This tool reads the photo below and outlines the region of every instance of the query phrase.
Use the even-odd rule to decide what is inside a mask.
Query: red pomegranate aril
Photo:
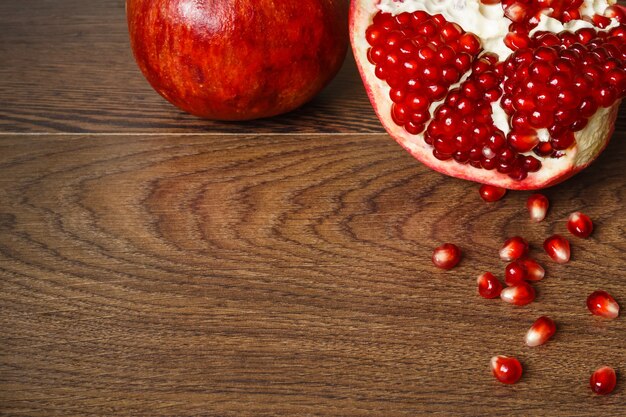
[[[530,347],[534,347],[545,344],[548,340],[552,338],[556,331],[556,326],[554,321],[550,318],[546,316],[541,316],[535,321],[528,331],[525,337],[525,341],[526,345]]]
[[[542,194],[536,193],[528,197],[527,203],[527,208],[529,212],[531,220],[536,222],[540,222],[544,220],[546,216],[549,206],[549,201],[547,197]]]
[[[433,264],[439,268],[447,270],[451,269],[456,266],[459,262],[461,258],[461,252],[459,248],[455,245],[450,243],[445,243],[435,249],[432,256],[432,260]]]
[[[545,240],[543,245],[544,249],[551,259],[558,263],[562,264],[568,262],[570,258],[570,245],[568,240],[562,236],[557,234],[550,237]]]
[[[527,255],[529,247],[528,243],[523,237],[515,236],[506,240],[503,245],[499,252],[500,258],[504,261],[513,261],[523,257]]]
[[[484,184],[479,188],[479,193],[482,199],[487,202],[494,202],[499,200],[503,198],[507,191],[506,189],[499,187]]]
[[[613,297],[607,292],[602,290],[598,290],[589,295],[586,302],[589,310],[593,315],[599,316],[610,319],[614,319],[618,317],[620,308],[619,305]]]
[[[509,146],[518,152],[523,153],[531,151],[539,143],[539,139],[534,131],[527,130],[529,131],[514,131],[510,132],[507,138]]]
[[[574,144],[575,140],[574,133],[570,131],[571,132],[566,132],[562,135],[557,137],[553,137],[551,141],[553,149],[558,150],[564,150],[570,148]]]
[[[490,365],[492,373],[497,380],[505,384],[513,384],[519,381],[523,372],[522,364],[515,358],[502,355],[491,357]]]
[[[527,270],[524,263],[519,260],[511,263],[506,266],[505,271],[505,281],[506,285],[511,286],[519,284],[527,279]]]
[[[593,231],[593,224],[591,220],[588,216],[583,213],[579,212],[574,212],[569,216],[567,224],[567,228],[570,233],[575,236],[582,238],[586,238],[590,236]]]
[[[593,392],[599,395],[607,395],[614,391],[616,384],[617,379],[615,370],[608,366],[604,366],[594,371],[590,378],[590,386]]]
[[[526,268],[527,273],[526,280],[534,282],[539,281],[543,279],[545,275],[545,269],[538,263],[534,260],[526,258],[528,259],[519,260]]]
[[[491,299],[499,297],[503,287],[499,280],[490,272],[485,272],[484,274],[480,275],[477,279],[478,292],[480,296],[484,298]]]
[[[518,283],[518,284],[504,288],[501,292],[500,296],[502,300],[508,303],[518,306],[523,306],[528,304],[532,302],[535,298],[535,291],[532,286],[525,282]]]

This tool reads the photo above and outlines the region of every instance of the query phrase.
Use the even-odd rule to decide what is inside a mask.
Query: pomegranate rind
[[[587,126],[576,134],[576,146],[567,150],[565,155],[559,158],[541,158],[542,167],[538,172],[530,173],[524,180],[516,180],[498,171],[475,168],[468,164],[460,164],[453,160],[442,161],[433,156],[432,147],[423,141],[423,134],[411,135],[401,126],[395,124],[390,115],[392,102],[389,98],[390,87],[383,81],[377,78],[374,73],[374,68],[368,60],[367,53],[369,46],[365,37],[366,29],[371,25],[373,17],[378,11],[377,5],[380,0],[352,0],[349,16],[350,39],[355,60],[369,99],[378,118],[389,135],[415,158],[430,168],[446,175],[458,178],[513,190],[533,190],[546,188],[557,184],[571,177],[591,164],[607,146],[613,133],[621,99],[608,108],[601,108],[590,118]],[[421,0],[412,0],[417,3]]]

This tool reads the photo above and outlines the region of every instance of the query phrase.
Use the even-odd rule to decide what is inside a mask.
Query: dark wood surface
[[[626,307],[626,194],[624,166],[626,159],[626,112],[622,109],[613,141],[595,164],[571,180],[545,191],[553,206],[545,223],[531,224],[523,207],[529,192],[510,193],[503,201],[488,206],[479,199],[476,185],[442,176],[420,165],[384,134],[367,100],[351,59],[335,82],[317,100],[289,115],[253,123],[212,123],[181,114],[152,91],[134,65],[127,43],[122,1],[0,1],[0,415],[301,416],[486,416],[624,416],[626,405],[626,322],[597,320],[585,308],[584,298],[594,289],[607,289]],[[475,295],[475,275],[489,269],[501,275],[504,265],[496,256],[503,238],[520,233],[531,241],[533,255],[548,267],[547,279],[538,284],[538,301],[519,309]],[[548,233],[565,231],[564,219],[574,210],[583,210],[595,220],[597,230],[589,240],[573,239],[573,261],[560,267],[548,261],[539,246]],[[488,361],[495,354],[517,355],[526,367],[523,379],[515,386],[501,386],[489,374]],[[531,349],[521,343],[532,320],[545,313],[556,319],[560,331],[548,345]],[[466,254],[460,266],[449,272],[436,271],[429,260],[433,246],[445,241],[458,243]],[[605,363],[620,371],[618,388],[612,396],[596,397],[587,388],[590,372]]]

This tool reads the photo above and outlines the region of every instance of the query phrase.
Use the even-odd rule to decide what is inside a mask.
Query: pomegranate
[[[244,120],[271,116],[290,111],[310,100],[334,77],[343,62],[348,46],[347,18],[348,6],[346,2],[333,0],[303,0],[295,2],[262,0],[210,1],[186,0],[127,0],[126,5],[130,39],[135,58],[141,70],[154,89],[165,98],[183,110],[201,117],[224,120]]]
[[[590,386],[593,392],[599,395],[607,395],[611,393],[615,388],[617,380],[616,373],[614,369],[608,366],[604,366],[596,370],[595,370],[590,378]]]
[[[433,263],[436,267],[447,270],[454,268],[461,260],[461,250],[455,245],[450,243],[446,243],[436,248],[433,252],[432,259]]]
[[[505,384],[513,384],[519,381],[523,372],[523,367],[517,358],[501,355],[491,357],[490,366],[492,373],[496,379]]]
[[[353,0],[350,13],[351,42],[358,66],[372,104],[383,125],[392,137],[416,158],[431,168],[448,175],[508,189],[540,189],[562,181],[589,165],[605,147],[612,133],[619,105],[626,91],[626,13],[611,0],[463,0]]]

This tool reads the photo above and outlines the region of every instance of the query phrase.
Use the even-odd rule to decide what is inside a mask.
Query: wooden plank
[[[209,122],[181,112],[158,95],[144,79],[133,59],[128,39],[123,0],[98,2],[79,0],[49,1],[21,0],[0,2],[0,125],[0,131],[25,132],[227,132],[241,133],[252,132],[382,132],[382,128],[370,106],[350,53],[345,66],[336,79],[314,100],[298,110],[283,116],[252,122]]]
[[[626,304],[624,173],[626,142],[622,133],[597,163],[571,181],[545,191],[553,206],[546,222],[531,225],[524,208],[527,192],[510,193],[502,202],[487,205],[478,198],[475,185],[436,174],[417,163],[384,135],[30,136],[3,136],[0,146],[0,415],[57,415],[358,416],[422,415],[571,416],[620,415],[624,409],[624,379],[614,396],[595,398],[587,386],[591,370],[606,363],[626,370],[626,326],[623,318],[612,321],[597,320],[586,311],[584,299],[592,291],[602,287]],[[533,245],[532,255],[547,266],[548,276],[538,284],[538,301],[519,309],[475,295],[475,275],[486,270],[503,271],[496,252],[503,239],[516,233],[526,236]],[[560,266],[548,261],[539,246],[548,233],[565,231],[564,219],[575,209],[584,209],[595,221],[596,231],[590,240],[573,239],[573,262]],[[527,369],[521,383],[511,387],[497,384],[487,369],[493,354],[518,355]],[[559,324],[559,333],[548,345],[532,349],[522,346],[523,333],[534,319],[547,313]],[[443,241],[457,242],[466,253],[463,262],[453,271],[439,272],[430,263],[431,248]]]

